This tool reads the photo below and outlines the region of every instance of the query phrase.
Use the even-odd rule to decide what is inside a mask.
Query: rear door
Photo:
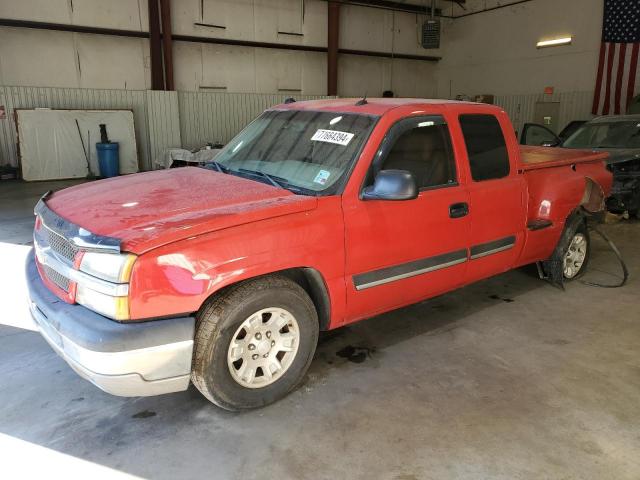
[[[525,205],[525,185],[523,176],[517,171],[516,164],[518,146],[515,136],[511,131],[510,121],[503,112],[497,115],[492,113],[481,114],[469,112],[460,114],[458,118],[468,160],[469,178],[467,185],[469,196],[471,227],[469,242],[470,246],[470,259],[466,274],[466,282],[472,282],[508,270],[514,265],[524,240],[524,228],[526,220]],[[510,136],[506,137],[504,132],[509,132]]]

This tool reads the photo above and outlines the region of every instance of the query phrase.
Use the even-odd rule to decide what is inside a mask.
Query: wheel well
[[[585,177],[585,190],[581,201],[580,206],[590,213],[595,213],[603,211],[605,207],[605,196],[603,191],[599,184],[589,177]]]
[[[319,271],[308,267],[297,267],[273,272],[255,277],[245,279],[239,282],[228,285],[213,293],[203,304],[200,308],[201,310],[213,297],[217,296],[240,283],[271,275],[281,275],[286,277],[300,285],[308,294],[315,306],[318,317],[320,331],[327,330],[330,321],[331,307],[330,300],[327,288],[323,278]]]
[[[552,284],[564,289],[563,259],[565,252],[565,246],[568,248],[570,240],[574,234],[575,230],[579,228],[581,223],[584,224],[585,220],[585,214],[581,206],[571,212],[566,218],[562,232],[551,256],[546,260],[541,262],[543,270],[547,279]]]
[[[318,316],[320,331],[327,329],[330,321],[330,300],[325,282],[320,272],[312,268],[307,267],[293,268],[272,273],[283,275],[299,284],[309,295],[315,306]]]

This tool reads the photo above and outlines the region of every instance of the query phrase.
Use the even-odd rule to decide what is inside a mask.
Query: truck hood
[[[65,219],[95,234],[121,239],[123,250],[139,254],[159,246],[197,235],[270,218],[314,209],[318,203],[315,197],[296,195],[289,191],[255,181],[200,168],[188,167],[142,173],[82,184],[52,194],[46,201],[49,208]]]

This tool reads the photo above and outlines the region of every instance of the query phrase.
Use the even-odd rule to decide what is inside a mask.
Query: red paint
[[[116,237],[122,240],[124,250],[139,254],[167,243],[208,232],[252,222],[278,215],[284,215],[315,208],[317,201],[314,197],[297,196],[288,191],[243,178],[220,174],[207,170],[191,167],[168,170],[163,170],[107,179],[71,187],[53,195],[47,202],[48,207],[73,223],[83,226],[97,234]]]
[[[140,255],[134,266],[130,291],[130,310],[133,320],[196,312],[208,298],[222,288],[242,280],[290,268],[312,267],[322,275],[331,301],[330,329],[436,295],[524,264],[546,259],[555,247],[567,217],[579,206],[585,191],[585,177],[593,179],[607,195],[611,186],[611,175],[604,167],[605,154],[572,150],[519,147],[507,114],[496,106],[458,102],[403,99],[371,99],[367,105],[357,106],[351,98],[286,104],[275,108],[367,113],[381,116],[358,160],[342,195],[319,197],[299,196],[272,186],[208,170],[185,168],[139,174],[86,184],[55,193],[46,203],[59,215],[98,234],[119,237],[123,242],[123,249]],[[408,116],[435,114],[444,116],[451,135],[458,175],[458,186],[422,191],[417,199],[399,202],[361,201],[359,196],[367,171],[385,133],[393,123]],[[506,178],[473,183],[458,116],[469,112],[496,115],[505,136],[512,169]],[[458,250],[509,236],[516,236],[514,248],[450,267],[358,291],[352,276]],[[449,219],[448,205],[461,202],[469,203],[469,216]],[[533,232],[526,229],[527,221],[540,218],[552,220],[553,227]]]

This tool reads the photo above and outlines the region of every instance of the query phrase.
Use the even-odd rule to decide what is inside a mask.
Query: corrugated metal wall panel
[[[0,86],[0,104],[5,106],[7,118],[0,121],[0,164],[17,165],[16,131],[13,113],[15,108],[100,109],[133,109],[141,169],[153,169],[154,162],[166,148],[182,146],[191,149],[199,147],[209,142],[227,142],[254,118],[266,109],[283,101],[286,96],[275,94],[239,94],[216,92],[178,92],[60,88]],[[549,97],[542,94],[496,96],[496,104],[501,106],[510,116],[518,133],[522,130],[524,123],[533,121],[536,101],[560,101],[560,129],[573,119],[591,119],[592,92],[562,92]],[[297,100],[321,99],[330,97],[296,95]]]
[[[565,92],[558,95],[557,97],[561,104],[560,107],[560,128],[564,128],[571,120],[588,120],[594,117],[591,112],[593,100],[593,92],[587,91],[581,92]]]
[[[160,159],[164,151],[168,148],[181,148],[180,123],[178,103],[178,94],[174,91],[152,91],[150,90],[146,92],[147,100],[148,122],[150,145],[150,152],[151,168],[155,168],[156,160]]]
[[[535,108],[536,103],[545,101],[556,102],[560,102],[560,109],[558,125],[560,129],[564,128],[571,120],[588,120],[593,118],[591,111],[593,96],[593,92],[587,91],[579,91],[575,92],[568,92],[556,93],[550,97],[542,93],[525,95],[497,96],[495,103],[503,108],[509,115],[518,134],[522,131],[522,128],[525,123],[534,122]]]
[[[214,92],[178,92],[181,140],[184,148],[193,149],[211,142],[226,143],[254,118],[271,106],[282,103],[286,97],[285,95],[267,94],[241,94]],[[328,98],[333,97],[295,95],[298,101]]]
[[[7,116],[6,120],[0,120],[0,162],[16,166],[18,162],[16,128],[13,113],[15,109],[49,108],[56,109],[127,109],[133,111],[139,160],[142,168],[149,168],[151,164],[150,159],[150,143],[147,120],[148,116],[145,91],[125,90],[103,90],[91,89],[0,86],[0,105],[5,105]]]
[[[257,94],[238,94],[214,92],[179,92],[61,88],[0,86],[0,105],[5,105],[7,118],[0,121],[0,164],[18,165],[17,137],[13,113],[15,108],[90,109],[129,109],[133,111],[140,166],[144,170],[154,168],[154,163],[166,148],[181,147],[193,149],[210,142],[227,142],[247,124],[268,107],[284,102],[285,95]],[[297,100],[319,99],[332,97],[296,95]]]

